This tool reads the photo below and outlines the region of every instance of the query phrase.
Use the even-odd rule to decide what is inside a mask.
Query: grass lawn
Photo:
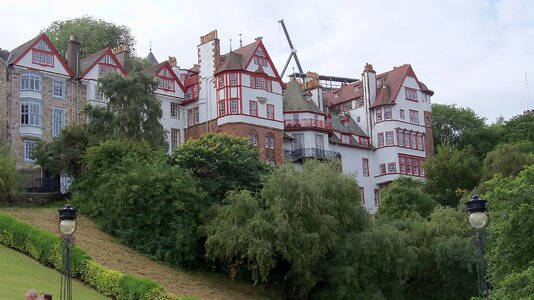
[[[0,244],[0,299],[24,299],[24,294],[30,289],[34,289],[39,293],[47,291],[52,294],[54,299],[59,299],[60,281],[60,273],[53,269],[48,268],[42,265],[37,261],[12,249],[6,247]],[[87,299],[87,300],[110,299],[77,281],[73,280],[73,298],[82,300]]]
[[[218,274],[206,272],[194,272],[172,268],[164,264],[156,262],[130,248],[120,244],[111,236],[103,232],[88,218],[79,215],[76,233],[76,245],[82,249],[95,261],[109,268],[126,274],[130,274],[151,279],[163,285],[166,290],[178,296],[186,296],[209,300],[214,299],[250,300],[259,299],[276,299],[281,298],[275,291],[254,287],[249,283],[233,280]],[[0,208],[0,212],[8,214],[37,228],[57,234],[57,209],[65,204],[54,203],[43,207],[8,207]],[[1,262],[0,264],[0,273],[3,273]],[[0,290],[3,285],[0,280]],[[0,299],[6,298],[0,294]],[[28,285],[22,284],[29,289]],[[82,298],[73,297],[78,300]]]

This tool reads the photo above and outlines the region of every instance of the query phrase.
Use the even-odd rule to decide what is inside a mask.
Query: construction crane
[[[280,23],[284,31],[287,40],[291,50],[291,52],[281,73],[280,77],[283,78],[285,72],[290,62],[292,57],[294,57],[296,63],[300,74],[304,73],[297,56],[297,50],[295,49],[294,48],[287,30],[283,19],[280,19],[278,22]]]

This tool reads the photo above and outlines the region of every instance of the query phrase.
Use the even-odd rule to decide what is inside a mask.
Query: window
[[[404,145],[406,148],[410,148],[411,144],[410,139],[410,133],[406,132],[404,134]]]
[[[351,144],[351,135],[349,134],[340,133],[340,138],[342,142],[347,144]]]
[[[379,206],[380,204],[380,190],[378,189],[374,189],[374,202],[375,206]]]
[[[396,163],[392,162],[393,163],[388,163],[388,173],[396,173]]]
[[[224,116],[226,114],[225,107],[225,101],[223,100],[221,101],[219,101],[219,116]]]
[[[62,100],[65,96],[65,81],[53,80],[52,85],[52,96],[56,98],[61,98]]]
[[[359,108],[364,106],[364,101],[363,97],[361,97],[357,99],[356,102],[356,108]]]
[[[411,148],[416,149],[417,149],[417,138],[415,134],[411,134]]]
[[[116,66],[105,64],[99,64],[99,76],[105,76],[112,72],[114,72],[117,68]]]
[[[24,140],[24,160],[28,162],[35,162],[35,160],[31,158],[31,155],[34,148],[36,147],[37,143],[36,141],[26,140]]]
[[[399,131],[397,133],[397,141],[399,146],[403,147],[404,145],[404,136],[403,132]]]
[[[417,90],[411,88],[405,87],[406,99],[414,101],[417,101]]]
[[[419,120],[418,111],[412,110],[410,110],[409,113],[410,119],[410,123],[415,124],[419,124]]]
[[[394,144],[394,135],[393,131],[387,131],[386,134],[386,145],[389,146]]]
[[[423,137],[421,136],[417,136],[417,149],[424,150],[423,147]]]
[[[379,174],[382,175],[386,174],[386,164],[384,163],[382,164],[380,164],[379,167]]]
[[[377,134],[378,138],[378,147],[383,147],[384,145],[384,133],[379,133]]]
[[[401,154],[399,154],[399,159],[400,173],[408,175],[419,176],[424,176],[424,172],[422,169],[422,164],[423,166],[425,160],[423,157],[409,156]]]
[[[51,48],[49,46],[45,41],[46,40],[41,40],[32,51],[32,62],[36,64],[47,66],[54,66],[54,55]]]
[[[174,79],[171,72],[166,68],[164,68],[159,72],[158,73],[157,78],[158,84],[158,88],[159,88],[166,91],[170,91],[174,92],[175,90]]]
[[[264,78],[256,78],[256,88],[259,89],[264,89],[265,91],[266,87],[266,79]]]
[[[274,120],[274,105],[268,104],[267,105],[267,118],[273,120]]]
[[[265,148],[270,149],[274,149],[274,137],[271,133],[267,133],[265,136]]]
[[[422,101],[425,102],[429,102],[430,100],[430,95],[425,93],[422,93]]]
[[[40,75],[31,73],[26,73],[21,75],[21,82],[20,89],[22,90],[26,90],[41,91],[42,85],[42,80]]]
[[[223,75],[219,77],[218,76],[218,80],[219,88],[221,88],[225,86],[224,75]]]
[[[250,100],[249,103],[249,114],[252,116],[258,116],[258,102],[256,101]]]
[[[365,137],[359,137],[359,143],[365,146],[368,146],[369,144],[369,139]]]
[[[430,116],[425,115],[425,116],[424,120],[425,124],[426,127],[430,127],[431,125],[431,120]]]
[[[384,119],[387,120],[391,120],[392,118],[392,107],[384,107]]]
[[[257,131],[252,129],[252,130],[249,131],[249,144],[254,145],[252,146],[257,146],[258,144],[258,135]]]
[[[193,108],[188,110],[188,126],[194,125],[199,123],[199,108],[197,107]]]
[[[36,126],[40,127],[42,123],[42,119],[41,104],[38,102],[34,101],[22,100],[21,102],[20,125],[27,125]]]
[[[52,111],[52,137],[56,137],[60,134],[61,129],[65,127],[65,112],[63,109],[59,109],[53,108]]]
[[[100,63],[111,65],[115,65],[115,62],[112,57],[108,54],[104,56],[100,61]]]
[[[379,108],[377,109],[376,110],[376,122],[378,122],[382,121],[382,110],[383,109]]]
[[[175,151],[180,145],[180,133],[179,129],[171,128],[171,151]]]
[[[255,88],[256,84],[255,86],[255,78],[252,76],[250,76],[250,86],[251,88]]]
[[[259,48],[258,49],[255,54],[254,59],[254,63],[257,65],[259,65],[267,67],[268,65],[267,60],[263,51]]]
[[[233,99],[231,100],[230,101],[230,114],[238,114],[239,112],[238,101],[237,99]]]
[[[364,190],[365,191],[363,187],[359,187],[360,195],[360,200],[362,205],[365,205],[365,194]]]
[[[237,74],[229,74],[229,85],[232,86],[236,86],[238,85]]]
[[[316,149],[324,150],[324,140],[323,135],[317,134],[315,136],[315,143]]]
[[[302,134],[293,134],[294,142],[293,140],[294,150],[296,150],[303,149],[305,144],[304,143],[304,135]]]
[[[272,90],[272,81],[268,79],[261,77],[256,77],[250,76],[250,86],[251,88],[262,89],[271,92]]]
[[[293,116],[293,123],[295,126],[300,125],[299,115],[298,113],[294,113]]]
[[[344,112],[352,110],[352,101],[348,101],[350,102],[347,102],[341,105],[341,111]]]
[[[179,104],[177,103],[171,102],[170,105],[170,112],[171,118],[179,118]]]
[[[362,158],[362,170],[363,176],[368,177],[370,175],[369,172],[369,163],[368,159],[364,158]]]
[[[404,120],[405,118],[405,112],[402,108],[400,111],[400,119]]]

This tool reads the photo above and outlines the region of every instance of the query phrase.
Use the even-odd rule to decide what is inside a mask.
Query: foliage
[[[284,165],[266,177],[263,188],[257,196],[247,191],[229,193],[225,201],[229,204],[221,208],[220,214],[209,224],[206,248],[208,257],[222,260],[232,269],[246,268],[251,271],[254,279],[258,281],[276,281],[280,283],[285,297],[306,298],[312,292],[317,295],[337,295],[333,298],[354,295],[360,292],[364,295],[392,295],[398,288],[389,286],[399,284],[405,264],[401,257],[405,252],[398,234],[391,231],[364,231],[370,227],[370,221],[362,207],[358,205],[359,193],[358,187],[353,178],[342,174],[335,163],[322,163],[311,161],[305,163],[302,172],[296,171],[293,165]],[[382,262],[377,269],[369,268],[365,261]],[[370,253],[366,247],[378,248],[389,244],[376,253]],[[382,282],[373,277],[378,274],[386,278],[395,278]],[[378,257],[382,254],[393,254],[393,257]],[[383,262],[392,262],[386,268]],[[346,264],[345,260],[356,264]],[[375,289],[370,292],[367,287]]]
[[[199,138],[189,140],[179,148],[174,155],[174,162],[179,166],[192,172],[193,176],[199,180],[201,187],[217,200],[222,200],[228,191],[247,189],[253,191],[257,190],[261,185],[261,176],[267,173],[269,169],[267,165],[260,161],[257,148],[250,145],[246,139],[227,134],[209,133]]]
[[[91,16],[81,16],[83,17],[61,21],[55,21],[42,31],[48,35],[54,45],[61,54],[64,56],[71,33],[79,39],[81,46],[80,60],[105,48],[113,48],[122,44],[127,44],[132,53],[135,51],[135,39],[131,32],[130,28],[123,26],[119,26],[101,19],[98,20]]]
[[[476,273],[474,267],[474,257],[475,249],[470,239],[471,233],[466,213],[460,209],[437,207],[427,220],[415,213],[396,220],[390,221],[390,224],[402,231],[406,236],[408,245],[416,254],[416,259],[413,264],[405,284],[404,299],[468,299],[476,293]]]
[[[498,175],[487,183],[488,190],[484,198],[489,201],[491,221],[490,227],[491,237],[488,241],[487,251],[488,265],[492,282],[499,286],[504,277],[510,274],[522,272],[534,264],[534,240],[530,237],[534,235],[534,201],[534,166],[529,166],[515,178]]]
[[[458,205],[460,198],[456,190],[471,190],[476,187],[480,180],[480,174],[481,164],[475,154],[471,146],[461,150],[457,150],[451,146],[442,145],[437,147],[437,153],[433,158],[428,160],[424,166],[428,178],[426,179],[425,190],[440,204],[454,207]]]
[[[140,72],[152,65],[152,63],[148,60],[145,58],[140,57],[136,56],[131,56],[130,59],[130,72]]]
[[[408,215],[415,212],[424,217],[428,217],[432,211],[436,204],[430,196],[423,191],[424,185],[423,181],[407,177],[401,177],[397,179],[387,188],[383,192],[378,214],[379,218],[394,219],[398,219],[405,215]]]
[[[88,150],[85,161],[87,170],[77,184],[73,202],[83,212],[91,216],[106,231],[118,236],[121,241],[143,252],[151,255],[156,259],[176,265],[193,265],[201,259],[201,243],[196,232],[199,224],[199,216],[207,207],[202,194],[196,189],[197,183],[189,174],[177,166],[169,166],[163,153],[153,152],[146,142],[126,141],[109,141]]]
[[[511,143],[527,140],[533,142],[534,142],[534,114],[522,114],[524,115],[519,115],[506,122],[505,121],[506,137],[506,142]]]
[[[8,199],[21,193],[23,189],[21,183],[21,179],[19,174],[16,168],[16,164],[15,160],[11,155],[9,148],[6,146],[0,146],[0,201],[4,196]]]
[[[61,130],[60,134],[50,142],[39,141],[37,147],[32,153],[38,165],[50,171],[54,174],[59,174],[64,172],[75,178],[79,176],[83,170],[83,165],[81,159],[84,152],[90,144],[90,139],[86,132],[86,124],[78,125],[69,126]]]
[[[82,250],[76,247],[72,251],[72,273],[73,277],[81,279],[103,294],[119,300],[138,299],[144,299],[148,300],[159,299],[179,299],[166,293],[161,298],[154,298],[153,295],[158,291],[162,292],[162,287],[155,283],[146,279],[136,277],[107,269],[94,261]],[[60,270],[62,266],[61,250],[64,246],[59,238],[51,233],[40,230],[7,215],[0,214],[0,243],[24,253],[34,258],[43,264],[54,268]]]
[[[162,147],[166,147],[165,132],[159,120],[162,116],[161,104],[155,95],[157,84],[154,80],[140,73],[135,73],[127,78],[115,73],[113,73],[103,78],[99,79],[99,91],[108,99],[107,108],[105,112],[96,113],[98,109],[89,110],[89,116],[91,121],[89,126],[99,126],[92,129],[94,133],[96,128],[107,136],[127,138],[138,140],[146,140],[155,148]]]
[[[484,118],[478,116],[469,108],[456,107],[456,105],[432,104],[432,124],[434,144],[436,149],[440,145],[445,145],[454,146],[461,142],[465,134],[469,135],[485,127]]]
[[[499,284],[498,288],[494,292],[493,297],[494,299],[503,300],[511,299],[526,300],[531,299],[534,294],[534,266],[527,267],[527,269],[520,273],[512,273],[506,276]]]
[[[493,151],[489,152],[484,160],[484,166],[482,172],[481,182],[484,182],[490,179],[496,174],[500,173],[504,176],[516,176],[526,166],[534,164],[534,143],[532,142],[525,141],[517,144],[503,144],[496,147]]]

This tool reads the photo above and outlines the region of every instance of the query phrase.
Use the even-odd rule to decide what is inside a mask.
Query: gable
[[[126,72],[123,67],[118,60],[113,54],[109,48],[102,51],[102,50],[88,57],[81,61],[82,69],[82,75],[79,77],[86,77],[96,79],[101,75],[106,74],[113,71],[120,71],[124,77],[126,76]],[[90,65],[87,67],[85,66]]]
[[[13,62],[11,64],[18,66],[30,68],[67,76],[72,77],[73,75],[72,71],[67,67],[66,63],[45,34],[43,33],[35,39],[35,41],[27,46],[26,49],[19,49],[23,52],[17,57],[13,58]]]
[[[182,84],[178,78],[175,73],[166,61],[161,68],[156,71],[156,80],[158,84],[158,90],[163,92],[165,94],[178,94],[177,92],[181,91],[180,95],[182,95],[185,90]]]
[[[265,47],[261,41],[257,45],[256,49],[252,52],[253,54],[249,57],[247,62],[245,65],[245,69],[252,72],[265,72],[268,76],[277,78],[280,83],[282,82],[278,73]]]

